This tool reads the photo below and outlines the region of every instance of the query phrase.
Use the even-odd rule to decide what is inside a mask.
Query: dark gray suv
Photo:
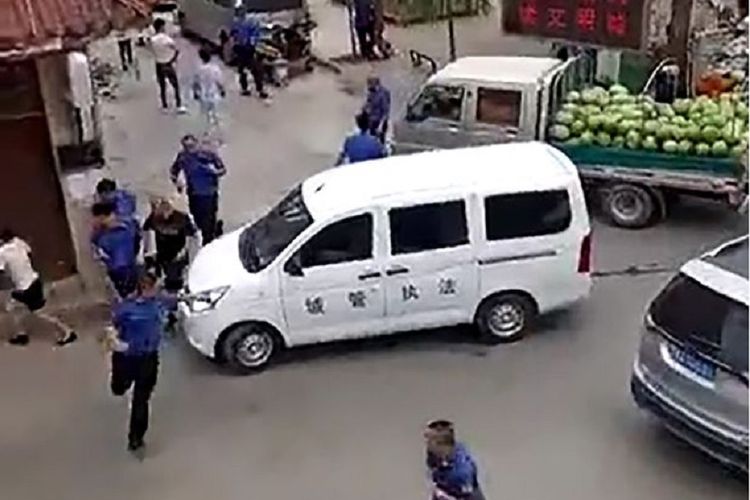
[[[715,250],[686,264],[649,306],[646,316],[640,345],[634,364],[631,380],[631,390],[637,404],[656,416],[674,433],[732,468],[748,471],[748,295],[748,236],[727,242]]]

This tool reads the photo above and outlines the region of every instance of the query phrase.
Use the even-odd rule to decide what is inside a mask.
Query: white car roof
[[[746,305],[750,305],[750,284],[748,280],[748,236],[746,235],[725,243],[708,253],[687,263],[681,268],[681,272],[705,286],[723,295]]]
[[[347,212],[390,200],[410,199],[413,194],[420,192],[475,192],[512,193],[565,188],[578,180],[576,169],[561,152],[542,142],[504,144],[470,148],[445,150],[397,156],[339,167],[322,172],[304,181],[302,188],[304,201],[314,219]]]
[[[554,68],[563,63],[558,58],[530,57],[500,56],[502,57],[469,57],[461,58],[445,66],[430,78],[430,82],[437,82],[447,80],[467,80],[490,81],[509,83],[519,83],[523,84],[536,82]]]

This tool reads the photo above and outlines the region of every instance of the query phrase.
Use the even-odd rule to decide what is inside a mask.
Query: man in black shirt
[[[164,277],[164,288],[167,292],[177,294],[183,287],[183,279],[184,271],[189,262],[189,257],[192,243],[194,249],[199,247],[196,227],[188,214],[175,209],[171,201],[165,198],[160,198],[152,201],[152,209],[144,224],[144,231],[146,235],[145,258],[147,267],[151,268]]]

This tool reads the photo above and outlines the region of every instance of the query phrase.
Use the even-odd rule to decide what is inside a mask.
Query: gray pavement
[[[154,401],[149,453],[141,464],[123,450],[127,403],[107,394],[107,362],[90,336],[72,347],[54,352],[42,338],[23,351],[0,346],[0,395],[0,481],[4,500],[154,499],[177,500],[260,498],[334,500],[398,498],[426,498],[420,432],[424,420],[442,415],[454,419],[479,460],[488,498],[542,499],[746,499],[746,486],[659,428],[635,408],[626,389],[642,311],[668,275],[597,279],[591,299],[574,311],[546,319],[539,331],[516,344],[489,348],[472,343],[467,329],[409,334],[385,340],[341,344],[296,350],[267,372],[255,377],[229,377],[177,339],[165,345],[160,383]],[[739,222],[722,211],[687,206],[669,224],[645,231],[628,232],[596,224],[596,267],[611,269],[653,261],[674,263],[735,233]]]
[[[461,436],[476,453],[488,499],[655,500],[746,499],[747,486],[660,429],[635,408],[628,393],[628,378],[643,309],[669,275],[598,278],[591,299],[573,311],[545,319],[539,330],[518,344],[490,348],[473,343],[468,329],[410,334],[374,341],[337,344],[294,351],[269,371],[254,377],[231,377],[193,352],[180,338],[165,344],[146,459],[140,463],[124,452],[128,402],[108,394],[108,362],[94,339],[102,325],[89,324],[81,343],[53,351],[50,338],[38,337],[26,350],[0,345],[0,497],[4,500],[220,500],[253,499],[367,500],[427,498],[420,431],[426,419],[443,416],[456,420]],[[376,65],[347,68],[340,76],[318,70],[277,93],[271,107],[237,96],[233,86],[227,107],[228,143],[222,150],[231,171],[223,186],[222,213],[233,227],[260,213],[290,185],[331,164],[359,102],[365,76],[370,70],[380,72],[402,100],[423,76],[406,70],[402,59]],[[140,195],[169,187],[165,173],[181,134],[196,128],[196,117],[163,116],[158,112],[149,67],[144,63],[144,82],[124,84],[120,98],[104,107],[109,170]],[[622,269],[630,265],[654,263],[672,266],[741,230],[747,223],[716,207],[689,205],[680,208],[666,224],[643,231],[623,231],[595,222],[595,263],[598,270]],[[188,75],[192,61],[186,56],[181,72]]]

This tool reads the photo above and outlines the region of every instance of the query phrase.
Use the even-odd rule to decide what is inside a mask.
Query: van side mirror
[[[289,275],[295,277],[300,277],[304,276],[303,267],[302,269],[301,260],[299,254],[295,254],[285,263],[284,267],[284,271]]]

